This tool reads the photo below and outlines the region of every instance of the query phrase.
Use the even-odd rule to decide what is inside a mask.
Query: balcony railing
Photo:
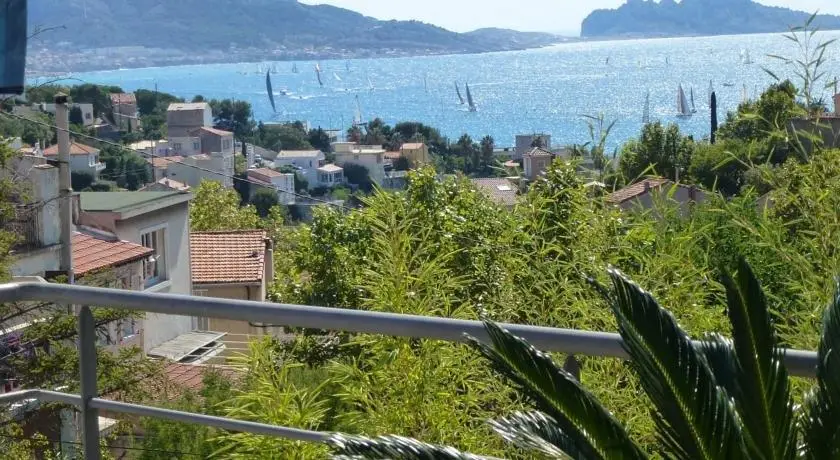
[[[331,434],[326,433],[171,410],[104,399],[97,395],[96,369],[95,326],[90,306],[103,306],[126,310],[268,323],[287,326],[461,342],[466,333],[483,340],[487,338],[482,322],[443,318],[331,308],[197,297],[45,283],[11,283],[0,286],[0,302],[35,301],[82,305],[78,317],[80,369],[80,395],[36,389],[21,391],[0,395],[0,404],[31,400],[62,403],[79,406],[82,416],[82,442],[85,459],[100,459],[98,410],[212,426],[223,429],[314,442],[324,442]],[[619,334],[511,324],[503,324],[511,332],[526,339],[539,349],[577,355],[627,358]],[[785,349],[784,358],[790,374],[814,378],[817,360],[816,352]]]

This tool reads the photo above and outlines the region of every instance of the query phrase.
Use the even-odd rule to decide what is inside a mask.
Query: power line
[[[172,162],[179,162],[168,157],[130,148],[120,144],[83,133],[73,131],[69,129],[63,129],[55,125],[48,123],[7,112],[0,112],[2,114],[6,116],[26,121],[55,130],[65,131],[74,136],[92,140],[127,151],[133,152],[144,157],[162,159]],[[266,187],[266,183],[259,182],[245,178],[240,178],[233,175],[227,175],[207,168],[180,162],[185,166],[221,177],[229,178],[236,181],[245,182],[257,186]],[[301,198],[342,209],[346,211],[350,211],[353,209],[329,201],[316,198],[293,191],[287,191],[283,190],[282,192]]]

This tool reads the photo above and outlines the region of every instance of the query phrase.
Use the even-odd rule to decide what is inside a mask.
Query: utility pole
[[[74,284],[74,277],[72,257],[72,234],[73,230],[72,191],[70,165],[69,113],[67,106],[67,95],[59,92],[55,97],[57,135],[58,143],[59,183],[59,210],[61,250],[60,257],[60,269],[67,274],[68,284]]]

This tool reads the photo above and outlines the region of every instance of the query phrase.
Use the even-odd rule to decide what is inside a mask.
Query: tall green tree
[[[483,173],[488,174],[492,173],[492,168],[494,164],[495,160],[494,154],[495,144],[493,137],[488,135],[483,138],[480,143],[481,157],[480,166]]]
[[[213,181],[203,181],[195,191],[195,197],[190,204],[190,222],[192,231],[237,230],[257,229],[261,227],[260,218],[255,208],[250,205],[241,207],[239,194],[232,189],[224,188],[220,183]]]
[[[646,174],[657,174],[672,180],[686,177],[695,145],[692,137],[683,135],[675,123],[664,127],[660,122],[645,125],[639,138],[629,142],[622,147],[619,166],[624,179],[631,182]]]

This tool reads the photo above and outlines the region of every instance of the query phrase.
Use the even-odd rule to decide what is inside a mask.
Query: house
[[[379,146],[356,145],[348,150],[342,149],[334,151],[335,159],[336,164],[346,169],[346,164],[354,164],[362,166],[367,169],[370,179],[377,184],[382,184],[385,176],[384,162],[386,150]]]
[[[405,143],[400,147],[401,156],[407,159],[414,168],[422,165],[431,163],[431,158],[428,146],[424,143]]]
[[[82,172],[91,174],[97,180],[99,176],[99,172],[105,169],[105,164],[99,161],[99,156],[100,152],[98,149],[82,144],[73,141],[70,146],[70,166],[71,172]],[[56,160],[58,155],[58,145],[54,145],[44,150],[43,155],[50,160]]]
[[[193,130],[189,133],[191,137],[198,137],[200,144],[200,153],[209,154],[219,152],[229,155],[234,155],[234,140],[232,132],[217,129],[209,127],[202,127]]]
[[[295,168],[301,176],[307,180],[311,187],[314,187],[317,182],[317,169],[325,164],[325,154],[319,150],[297,151],[282,150],[276,155],[274,163],[275,168],[280,168],[284,166],[290,166]]]
[[[28,192],[27,201],[15,204],[14,213],[6,224],[6,229],[17,236],[17,240],[10,250],[13,260],[9,270],[12,276],[36,276],[45,277],[48,273],[58,271],[60,267],[60,255],[61,249],[59,211],[58,167],[47,164],[45,158],[24,156],[12,173],[26,178]]]
[[[318,185],[325,187],[331,187],[345,183],[344,176],[344,169],[333,164],[327,164],[318,168],[317,167],[318,179]]]
[[[78,109],[80,111],[82,120],[82,126],[87,127],[92,126],[96,120],[94,115],[93,104],[89,103],[71,103],[66,105],[71,113],[74,109]],[[43,112],[55,115],[56,112],[55,103],[37,103],[32,106]],[[72,117],[71,122],[72,124]]]
[[[146,158],[155,157],[167,157],[175,154],[167,140],[145,140],[129,144],[129,148]]]
[[[107,140],[114,142],[119,142],[121,138],[121,132],[117,127],[99,118],[97,118],[91,128],[92,128],[96,138]]]
[[[606,201],[624,210],[640,209],[650,209],[656,199],[665,199],[672,200],[678,203],[683,210],[687,205],[704,202],[706,198],[704,191],[693,186],[676,183],[663,178],[647,178],[641,181],[614,192],[606,197]]]
[[[246,174],[249,181],[251,181],[250,193],[252,198],[260,186],[255,184],[262,184],[264,187],[277,191],[279,204],[290,205],[295,203],[295,174],[291,173],[284,173],[268,168],[249,169]]]
[[[217,181],[227,188],[233,188],[234,162],[232,153],[214,152],[210,154],[201,154],[184,157],[177,161],[168,162],[165,177],[174,179],[191,187],[198,187],[203,180]],[[152,161],[162,160],[159,158]]]
[[[177,156],[157,157],[151,157],[146,159],[146,162],[151,166],[153,181],[157,182],[164,178],[168,177],[168,169],[170,164],[183,161],[185,157],[175,155]]]
[[[213,123],[212,111],[210,105],[204,101],[197,103],[173,103],[168,106],[167,113],[167,126],[169,139],[190,137],[189,133],[194,130],[203,127],[211,128]]]
[[[197,295],[220,298],[259,301],[265,301],[269,284],[273,279],[273,245],[263,230],[243,230],[241,231],[195,232],[190,233],[190,257],[192,269],[193,292]],[[282,328],[263,324],[213,318],[207,318],[200,321],[206,330],[218,331],[225,334],[233,342],[248,342],[250,337],[282,333]],[[230,348],[238,348],[228,342]]]
[[[122,240],[111,234],[83,229],[83,232],[75,231],[72,237],[72,253],[74,273],[77,284],[87,284],[129,290],[142,291],[145,285],[146,267],[148,260],[154,253],[153,249],[134,243]],[[112,325],[106,337],[108,341],[105,345],[126,346],[143,346],[142,320],[129,319]]]
[[[279,153],[253,144],[246,143],[246,148],[247,164],[249,167],[253,166],[260,167],[264,165],[262,163],[272,164]]]
[[[129,132],[137,132],[139,128],[139,117],[135,93],[111,93],[110,97],[112,108],[113,121],[120,131]]]
[[[165,177],[155,182],[147,185],[139,189],[138,191],[178,191],[185,192],[191,190],[190,186],[174,180]]]
[[[547,170],[554,158],[551,152],[543,148],[535,147],[536,148],[531,148],[529,152],[523,155],[523,161],[524,177],[532,181],[539,177],[544,172]]]
[[[512,208],[516,205],[517,199],[517,186],[505,178],[475,178],[470,180],[478,191],[484,195],[489,199],[499,205],[508,208]]]
[[[174,137],[170,135],[168,140],[171,150],[171,154],[186,157],[201,154],[202,152],[201,138],[197,136]]]
[[[547,151],[551,151],[551,135],[543,133],[532,133],[534,134],[517,135],[515,138],[515,147],[512,158],[516,160],[521,159],[527,154],[531,152],[534,147],[540,146]]]
[[[80,192],[78,224],[112,234],[118,239],[141,245],[155,251],[146,261],[143,291],[190,295],[191,289],[189,234],[189,202],[194,196],[185,192],[170,191],[162,192]],[[193,330],[193,318],[181,316],[148,313],[144,320],[144,351],[148,352],[153,348]]]

